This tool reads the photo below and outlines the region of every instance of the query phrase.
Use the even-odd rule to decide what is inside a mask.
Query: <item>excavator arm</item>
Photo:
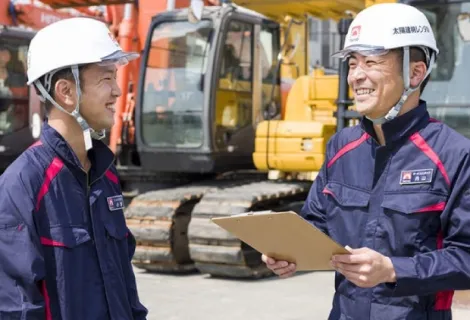
[[[34,30],[38,30],[56,21],[76,16],[96,17],[98,19],[102,20],[103,16],[100,11],[89,8],[77,8],[73,11],[69,10],[52,9],[50,6],[45,6],[46,2],[42,1],[35,1],[15,3],[10,0],[0,0],[0,24],[8,26],[23,26]]]
[[[304,18],[308,15],[322,19],[329,19],[338,20],[344,17],[349,12],[357,12],[365,8],[369,1],[359,0],[338,0],[334,1],[328,0],[294,0],[290,1],[280,0],[232,0],[233,3],[258,12],[275,20],[282,21],[286,15],[298,19]]]

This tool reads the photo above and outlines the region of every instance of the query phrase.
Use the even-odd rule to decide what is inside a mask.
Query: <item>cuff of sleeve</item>
[[[419,279],[416,269],[414,259],[410,257],[390,257],[391,261],[395,270],[396,282],[387,284],[393,288],[393,295],[396,296],[408,295],[409,292],[412,291],[415,284],[414,280]]]

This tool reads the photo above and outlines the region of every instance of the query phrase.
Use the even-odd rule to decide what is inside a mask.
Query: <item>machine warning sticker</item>
[[[400,184],[402,185],[415,184],[420,184],[431,183],[432,181],[433,173],[433,169],[420,169],[416,170],[406,170],[401,172],[400,180]]]
[[[118,196],[108,197],[107,199],[108,207],[110,211],[115,211],[123,208],[124,207],[123,196],[121,195],[116,195]]]

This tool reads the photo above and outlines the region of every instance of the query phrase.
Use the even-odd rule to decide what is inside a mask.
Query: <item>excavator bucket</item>
[[[77,7],[95,6],[106,5],[115,5],[119,4],[132,3],[136,2],[136,0],[41,0],[41,2],[53,8]]]

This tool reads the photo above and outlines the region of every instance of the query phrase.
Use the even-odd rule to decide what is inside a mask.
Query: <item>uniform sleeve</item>
[[[394,296],[421,295],[431,294],[441,291],[470,289],[470,161],[467,159],[460,172],[460,176],[456,180],[445,208],[441,215],[441,222],[443,238],[443,244],[441,249],[416,255],[412,257],[391,257],[397,280],[395,284]]]
[[[39,239],[35,231],[33,220],[33,213],[34,207],[32,201],[19,177],[8,177],[4,174],[0,179],[0,282],[1,286],[0,295],[0,319],[7,319],[44,320],[46,316],[45,302],[41,292],[41,287],[45,274],[44,262]]]
[[[136,244],[135,239],[129,229],[127,240],[128,238],[129,254],[128,273],[127,282],[127,286],[129,294],[132,311],[134,320],[145,320],[147,316],[148,311],[139,300],[138,292],[137,287],[136,280],[131,261],[135,252]]]
[[[311,187],[309,193],[305,202],[301,210],[300,215],[305,219],[321,230],[326,234],[328,234],[326,223],[326,208],[327,200],[326,196],[323,192],[325,186],[327,182],[327,177],[326,166],[327,160],[325,162],[320,170]]]

